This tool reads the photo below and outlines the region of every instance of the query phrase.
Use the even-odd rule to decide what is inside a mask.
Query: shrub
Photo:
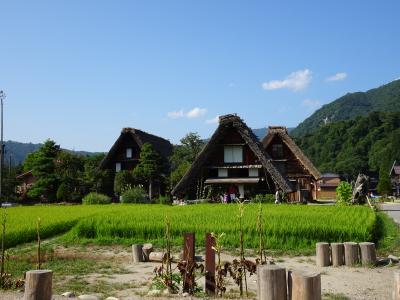
[[[88,194],[82,199],[82,204],[90,205],[97,204],[110,204],[111,202],[111,198],[106,195],[98,193],[92,192]]]
[[[171,203],[170,197],[167,195],[164,196],[160,195],[158,201],[159,204],[163,204],[168,205]]]
[[[254,202],[261,203],[274,203],[275,201],[275,196],[272,194],[264,194],[266,195],[261,194],[257,194],[254,199]]]
[[[114,192],[120,194],[125,193],[123,192],[127,190],[131,187],[130,186],[134,184],[134,177],[132,172],[127,170],[123,170],[117,173],[116,173],[114,181]]]
[[[58,201],[67,201],[70,199],[68,199],[70,192],[68,187],[66,183],[61,183],[59,187],[58,188],[56,196]]]
[[[121,201],[123,203],[148,203],[148,196],[144,189],[140,187],[134,187],[132,188],[127,190],[122,194]]]
[[[351,185],[347,182],[346,181],[342,181],[338,186],[336,189],[336,195],[337,203],[340,204],[348,204],[352,199],[352,189]]]

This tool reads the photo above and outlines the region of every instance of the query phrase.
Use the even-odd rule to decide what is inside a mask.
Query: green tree
[[[116,173],[114,181],[114,192],[120,195],[126,190],[132,187],[135,183],[133,173],[132,171],[124,170],[121,171]]]
[[[387,170],[387,168],[381,167],[379,174],[379,179],[377,187],[377,190],[380,195],[385,196],[389,195],[392,191],[392,187],[391,182],[389,177],[389,173]]]
[[[30,155],[29,164],[33,175],[36,179],[32,187],[28,192],[28,196],[35,199],[39,199],[40,198],[46,201],[52,201],[56,199],[56,192],[58,188],[59,180],[57,175],[55,172],[55,160],[60,150],[60,148],[54,141],[50,140],[46,140],[42,147],[33,155]]]
[[[197,156],[201,151],[204,146],[204,142],[197,133],[193,132],[189,132],[185,137],[180,140],[181,144],[174,147],[173,154],[170,159],[171,163],[171,171],[170,182],[172,186],[176,185],[186,172],[194,161]]]
[[[133,172],[135,178],[149,185],[149,198],[152,199],[153,193],[153,185],[155,181],[159,181],[163,179],[166,175],[167,171],[167,165],[160,154],[154,149],[150,143],[144,143],[141,149],[140,158],[140,162],[136,167]]]

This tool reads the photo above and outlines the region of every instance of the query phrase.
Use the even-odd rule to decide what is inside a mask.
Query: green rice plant
[[[111,202],[111,198],[106,195],[98,193],[92,192],[88,194],[82,199],[82,204],[90,205],[97,204],[110,204]]]
[[[169,216],[171,223],[171,242],[173,246],[180,246],[183,242],[182,235],[186,232],[195,232],[198,246],[204,245],[204,237],[207,232],[225,232],[224,247],[232,249],[239,245],[240,239],[237,229],[237,206],[212,204],[180,206],[138,204],[132,205],[123,205],[94,205],[15,207],[8,208],[7,233],[5,243],[5,248],[36,240],[36,221],[39,215],[42,219],[40,236],[44,239],[65,233],[64,239],[68,242],[77,243],[88,242],[102,244],[130,244],[150,242],[157,246],[163,246],[165,227],[164,221],[165,215]],[[262,204],[262,216],[264,228],[265,249],[311,253],[315,248],[315,243],[321,241],[333,242],[354,241],[376,241],[380,236],[376,229],[377,218],[375,213],[366,206],[307,206]],[[248,204],[242,221],[243,233],[243,244],[246,249],[259,247],[259,235],[256,224],[259,211],[258,205]]]

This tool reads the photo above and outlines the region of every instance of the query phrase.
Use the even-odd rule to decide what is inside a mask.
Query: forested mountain
[[[5,159],[4,157],[5,165],[9,163],[11,156],[11,164],[16,166],[22,164],[28,154],[34,152],[40,148],[43,144],[24,143],[12,141],[6,141],[5,144]],[[75,151],[69,150],[72,152],[84,156],[89,156],[99,154],[94,152],[80,151]]]
[[[389,172],[390,166],[396,158],[400,162],[400,112],[389,113],[387,112],[373,112],[368,115],[345,121],[339,121],[316,129],[313,133],[305,135],[300,138],[295,138],[300,147],[312,161],[321,172],[336,172],[349,178],[354,178],[360,172],[367,173],[370,171],[377,171],[381,169],[385,172]]]
[[[323,106],[302,122],[291,132],[295,136],[301,136],[311,132],[325,125],[336,121],[353,119],[358,116],[363,116],[375,111],[391,112],[400,111],[400,79],[399,79],[377,88],[369,90],[366,92],[349,93],[330,103]]]

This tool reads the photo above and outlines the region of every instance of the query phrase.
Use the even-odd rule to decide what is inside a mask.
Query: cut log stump
[[[322,267],[329,266],[330,264],[330,250],[329,243],[321,242],[320,242],[316,244],[316,262],[318,267]]]
[[[344,254],[344,244],[342,243],[331,243],[331,255],[332,259],[331,259],[333,268],[334,267],[337,267],[343,265],[344,265],[345,261]]]
[[[274,265],[259,265],[257,268],[257,282],[258,290],[257,288],[258,299],[263,300],[286,300],[287,298],[286,272],[285,268]]]
[[[151,252],[149,255],[149,261],[156,262],[162,262],[166,259],[167,255],[166,253],[162,252]]]
[[[360,263],[359,255],[359,246],[357,243],[351,242],[346,242],[344,243],[345,255],[345,265],[348,266],[354,266]]]
[[[288,282],[289,300],[322,300],[321,287],[321,278],[320,273],[308,273],[296,271],[289,271],[288,276]]]
[[[144,247],[140,244],[135,244],[133,245],[132,246],[132,258],[134,263],[143,262],[143,254],[142,247]]]
[[[400,300],[400,271],[395,271],[394,274],[394,285],[393,289],[392,298],[394,300]]]
[[[153,245],[151,244],[144,244],[142,248],[143,254],[143,258],[145,262],[148,262],[149,260],[149,256],[152,251],[153,253]]]
[[[45,300],[52,300],[52,270],[33,270],[26,272],[24,300],[38,300],[36,299]]]
[[[362,242],[364,243],[359,243],[361,256],[361,262],[363,266],[368,266],[375,265],[376,263],[376,253],[375,244],[371,242]]]

